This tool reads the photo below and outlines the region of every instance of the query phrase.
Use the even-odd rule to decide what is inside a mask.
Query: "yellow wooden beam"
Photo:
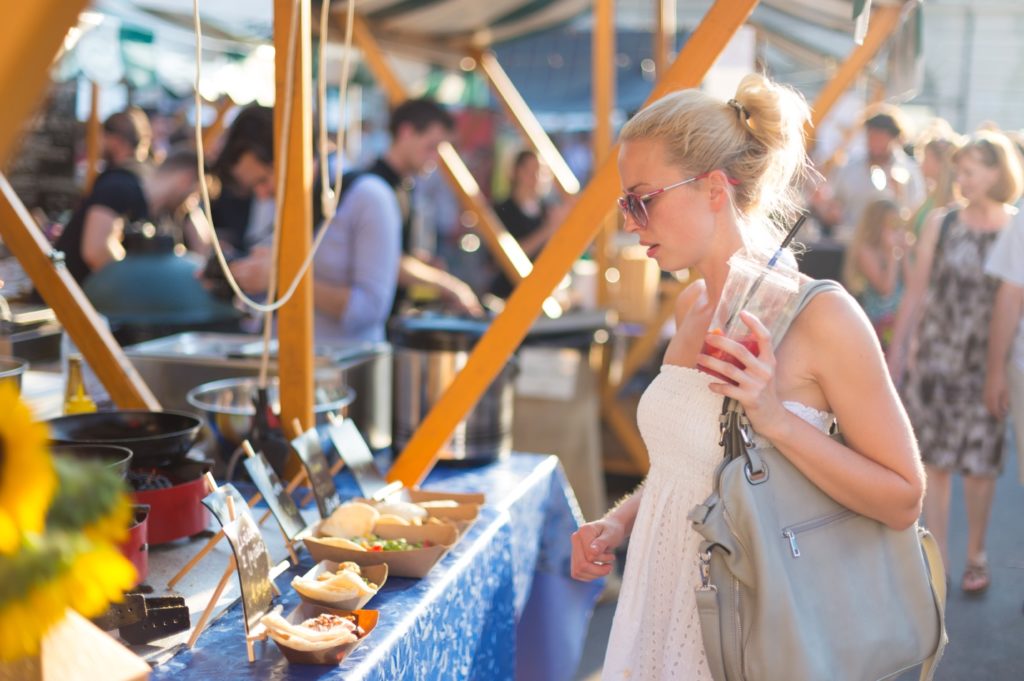
[[[389,480],[400,480],[408,486],[419,484],[431,470],[439,450],[458,424],[478,401],[524,337],[537,316],[542,303],[551,293],[589,243],[620,192],[616,160],[617,151],[613,148],[571,210],[564,225],[552,238],[536,262],[532,273],[515,289],[503,311],[476,345],[465,366],[416,431],[388,474]],[[673,64],[656,85],[649,102],[673,90],[697,86],[723,49],[757,4],[757,0],[717,0],[689,39]]]
[[[296,276],[311,247],[313,170],[312,165],[312,132],[310,0],[299,0],[297,47],[294,63],[293,90],[290,94],[285,87],[294,0],[274,0],[274,31],[276,84],[275,115],[275,147],[283,135],[287,136],[288,154],[282,206],[283,227],[280,241],[278,286],[280,296]],[[306,429],[314,425],[313,316],[312,271],[307,271],[291,300],[278,311],[279,368],[281,415],[283,423],[290,424],[297,418]],[[283,129],[284,102],[290,98],[291,108],[290,128]],[[283,163],[284,159],[276,158],[275,163]]]
[[[117,406],[124,409],[160,410],[160,404],[138,374],[82,290],[63,264],[56,265],[51,258],[52,248],[5,177],[0,173],[0,234],[6,247],[14,254],[47,304],[53,309],[58,319],[95,372]]]
[[[89,117],[86,124],[86,175],[83,190],[83,194],[89,193],[99,172],[99,166],[102,144],[102,135],[101,122],[99,116],[99,104],[100,88],[98,82],[92,81],[90,90],[91,96]]]
[[[578,193],[580,185],[578,180],[517,89],[492,52],[476,50],[472,55],[479,69],[485,77],[509,116],[540,157],[550,169],[557,185],[564,194],[571,195]]]
[[[4,93],[4,106],[0,107],[0,167],[5,167],[17,140],[21,136],[24,121],[37,105],[50,82],[49,68],[69,28],[76,25],[79,12],[87,7],[89,0],[34,0],[30,2],[5,2],[2,28],[0,32],[0,92]]]
[[[235,105],[229,97],[224,96],[216,103],[216,115],[214,121],[203,130],[203,142],[204,148],[212,148],[226,129],[226,119],[228,114]]]
[[[656,0],[656,28],[653,38],[653,58],[655,65],[655,74],[660,76],[671,61],[671,53],[674,46],[674,38],[677,32],[677,5],[676,0]]]
[[[615,0],[594,0],[594,23],[592,35],[592,103],[594,119],[592,138],[594,168],[598,167],[605,162],[614,143],[612,121],[615,97],[616,66],[615,61]],[[594,258],[597,265],[597,303],[603,308],[609,304],[609,289],[606,275],[609,265],[609,249],[616,223],[605,214],[594,243]]]
[[[838,100],[875,56],[899,25],[903,8],[899,6],[880,6],[871,8],[870,22],[867,33],[862,44],[855,47],[817,97],[812,108],[812,118],[806,130],[809,145],[813,143],[813,129],[821,123]]]

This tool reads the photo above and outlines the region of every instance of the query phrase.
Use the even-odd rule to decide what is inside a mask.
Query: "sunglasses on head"
[[[626,193],[618,199],[618,205],[625,218],[632,219],[639,227],[646,227],[648,220],[647,203],[658,195],[673,189],[709,177],[711,170],[688,179],[672,184],[642,195],[631,192]],[[726,177],[729,184],[735,186],[740,182],[732,178]]]

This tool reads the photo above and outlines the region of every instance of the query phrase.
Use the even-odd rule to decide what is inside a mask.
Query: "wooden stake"
[[[236,563],[233,554],[229,558],[227,567],[216,587],[200,619],[189,638],[186,647],[189,649],[193,648],[199,637],[206,625],[229,580],[235,571]]]

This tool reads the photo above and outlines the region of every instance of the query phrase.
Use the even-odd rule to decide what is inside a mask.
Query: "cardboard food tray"
[[[381,526],[376,533],[379,537],[386,539],[405,539],[411,542],[429,541],[433,543],[431,547],[401,551],[357,551],[329,545],[320,541],[319,526],[314,529],[313,535],[305,538],[304,543],[314,560],[342,562],[349,561],[357,563],[362,567],[384,564],[388,565],[388,575],[398,577],[423,578],[451,547],[458,538],[457,528],[451,524],[444,525],[408,526]]]
[[[460,536],[473,524],[479,515],[480,504],[463,501],[453,498],[453,496],[460,496],[476,498],[483,495],[447,495],[442,493],[438,499],[413,499],[411,503],[417,503],[421,501],[444,500],[452,500],[460,505],[449,508],[426,508],[428,518],[448,521],[455,525]],[[363,498],[356,498],[349,501],[365,503],[376,507],[380,502]],[[414,497],[418,492],[409,492]]]
[[[313,606],[341,610],[360,610],[377,594],[372,594],[364,596],[358,596],[335,602],[323,601],[308,597],[293,587],[303,602]],[[388,566],[384,564],[361,567],[362,578],[377,585],[379,591],[386,581],[388,576]],[[302,577],[314,579],[324,572],[337,572],[340,563],[334,561],[321,561]]]
[[[469,505],[482,506],[485,502],[485,495],[481,493],[455,493],[440,491],[431,491],[415,489],[408,491],[410,501],[417,503],[425,501],[454,500],[461,505]]]
[[[270,636],[290,664],[338,665],[369,636],[377,624],[379,613],[374,610],[359,610],[349,611],[338,609],[315,606],[306,603],[302,603],[284,619],[293,624],[298,624],[307,619],[326,613],[342,616],[354,615],[358,626],[364,630],[363,635],[353,642],[316,651],[302,651],[291,648]]]

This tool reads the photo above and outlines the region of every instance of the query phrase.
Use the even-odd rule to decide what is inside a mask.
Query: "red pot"
[[[205,479],[201,476],[186,482],[182,482],[168,488],[139,491],[132,493],[137,504],[148,504],[151,508],[148,520],[148,544],[158,545],[194,535],[204,531],[209,523],[209,514],[201,502],[208,492]]]
[[[150,509],[149,505],[140,504],[134,506],[134,520],[129,529],[128,539],[120,545],[121,552],[135,567],[138,574],[138,583],[144,582],[148,575],[148,546],[147,541],[148,519]]]

